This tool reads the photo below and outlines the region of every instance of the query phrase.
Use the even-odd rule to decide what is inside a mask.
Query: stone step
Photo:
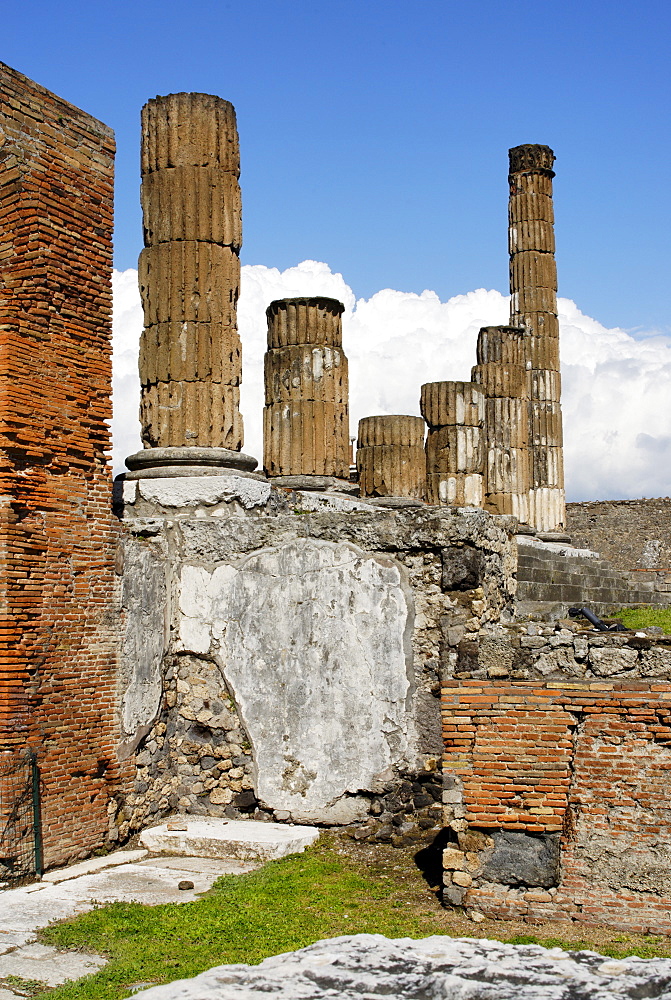
[[[144,830],[140,837],[140,844],[152,853],[212,858],[231,858],[239,860],[271,860],[302,851],[319,838],[319,830],[311,826],[281,824],[265,822],[224,820],[215,818],[189,818],[172,818],[159,826]]]

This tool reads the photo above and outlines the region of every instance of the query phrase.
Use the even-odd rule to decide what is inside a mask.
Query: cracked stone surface
[[[404,939],[390,940],[380,935],[358,935],[321,941],[302,950],[268,958],[258,966],[234,965],[216,967],[190,980],[183,980],[134,994],[147,1000],[238,1000],[242,995],[246,998],[290,997],[294,1000],[320,1000],[383,996],[407,1000],[608,1000],[649,997],[671,999],[671,961],[666,959],[610,959],[592,952],[566,952],[558,948],[548,950],[536,945],[517,946],[486,940],[458,939],[436,936],[418,940]]]

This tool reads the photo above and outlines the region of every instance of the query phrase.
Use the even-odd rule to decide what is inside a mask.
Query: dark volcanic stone
[[[495,846],[493,852],[483,865],[483,877],[487,880],[513,886],[520,885],[547,888],[558,885],[559,875],[559,855],[560,849],[559,834],[552,834],[536,836],[521,832],[496,831],[491,834]]]

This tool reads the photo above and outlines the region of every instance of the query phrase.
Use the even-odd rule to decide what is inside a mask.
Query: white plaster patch
[[[270,496],[270,483],[255,479],[232,475],[219,476],[189,476],[138,480],[139,495],[144,499],[164,507],[193,507],[203,504],[209,505],[236,500],[246,509],[265,504]]]
[[[376,789],[380,773],[410,764],[414,744],[409,697],[410,638],[413,614],[411,594],[403,580],[401,567],[391,559],[372,556],[349,544],[300,539],[250,555],[238,569],[223,565],[211,572],[201,567],[185,566],[182,572],[180,641],[196,652],[211,651],[220,663],[252,744],[257,775],[257,795],[269,808],[289,811],[296,820],[348,822],[365,811],[365,800],[349,798],[359,792]]]

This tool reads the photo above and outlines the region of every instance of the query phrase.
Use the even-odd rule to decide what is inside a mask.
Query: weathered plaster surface
[[[181,573],[179,646],[186,651],[209,653],[220,663],[241,715],[253,749],[259,800],[270,808],[290,811],[295,819],[346,822],[364,815],[366,802],[347,801],[347,794],[378,787],[392,768],[406,768],[414,757],[410,715],[412,598],[400,565],[390,558],[370,556],[355,546],[306,539],[259,551],[245,559],[239,567],[219,566],[211,572],[202,567],[185,565]]]

